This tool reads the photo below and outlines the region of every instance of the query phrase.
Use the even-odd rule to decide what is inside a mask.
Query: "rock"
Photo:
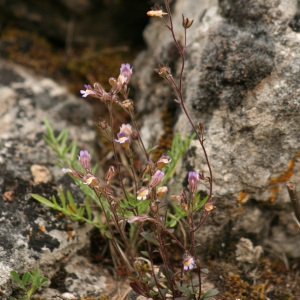
[[[254,265],[258,264],[259,260],[260,257],[263,252],[263,250],[261,246],[256,246],[254,247],[251,241],[251,240],[245,238],[241,238],[239,242],[236,246],[236,260],[243,263],[254,264]]]
[[[20,0],[9,1],[11,2],[0,1],[0,21],[2,30],[13,27],[22,29],[32,33],[36,33],[52,43],[68,48],[74,46],[83,46],[94,47],[94,45],[108,47],[116,44],[120,45],[120,41],[125,42],[127,46],[129,40],[134,43],[141,43],[141,33],[147,21],[146,15],[143,13],[149,5],[146,1],[132,0],[131,5],[129,10],[126,1],[103,1],[81,0],[59,0],[55,1],[55,5],[49,2],[37,2],[33,0],[24,1]],[[22,49],[29,47],[31,43],[26,42],[21,45]],[[10,38],[14,39],[14,35]]]
[[[53,152],[45,142],[43,136],[46,132],[44,118],[48,119],[56,134],[67,127],[69,131],[69,138],[76,141],[80,148],[91,149],[95,138],[92,119],[92,110],[84,101],[68,93],[64,88],[48,78],[38,78],[25,69],[18,66],[1,61],[0,69],[0,187],[2,194],[0,201],[0,274],[1,299],[7,299],[11,294],[20,300],[20,295],[10,276],[10,271],[15,270],[20,274],[38,267],[42,275],[48,279],[50,288],[62,267],[66,271],[65,278],[61,280],[61,290],[48,288],[46,294],[58,298],[63,292],[75,294],[77,298],[87,296],[87,293],[97,296],[102,292],[106,285],[106,277],[99,267],[85,263],[86,268],[85,273],[73,264],[71,269],[69,264],[72,259],[80,260],[77,252],[89,245],[91,226],[75,222],[53,210],[39,203],[30,196],[32,192],[50,199],[52,195],[57,195],[57,189],[70,190],[78,203],[83,202],[83,196],[79,189],[69,177],[63,174],[55,162],[57,159]],[[98,281],[92,291],[90,286],[81,283],[85,280],[89,280]],[[69,285],[65,282],[69,277]],[[80,282],[81,288],[77,288]],[[83,256],[81,261],[86,260]]]
[[[187,18],[192,11],[194,23],[187,31],[187,41],[188,45],[183,82],[183,95],[192,119],[196,124],[203,122],[205,129],[205,143],[213,173],[213,196],[217,207],[206,224],[199,232],[201,244],[219,246],[223,243],[228,243],[232,239],[237,242],[241,237],[251,237],[256,242],[264,247],[270,247],[276,251],[286,253],[292,257],[299,257],[300,235],[291,215],[291,208],[286,187],[287,181],[291,179],[300,185],[300,164],[296,162],[300,155],[300,89],[299,84],[300,58],[297,1],[288,1],[258,0],[254,1],[234,0],[205,1],[198,2],[178,0],[174,7],[173,20],[176,34],[182,44],[183,30],[181,25],[183,13]],[[147,48],[136,60],[134,66],[135,74],[133,78],[139,101],[139,110],[145,113],[142,132],[148,146],[154,146],[159,140],[169,123],[175,123],[174,131],[179,131],[182,136],[191,135],[191,127],[178,106],[173,103],[175,96],[168,84],[153,71],[162,63],[170,67],[176,80],[180,71],[180,60],[169,31],[165,28],[160,20],[154,19],[144,32]],[[186,185],[188,171],[195,169],[208,175],[203,153],[198,142],[193,141],[188,152],[183,158],[182,165],[173,178],[171,193],[179,193]],[[200,190],[207,193],[209,186],[201,184]],[[172,111],[171,120],[165,118],[166,111]],[[149,120],[156,120],[154,126]]]

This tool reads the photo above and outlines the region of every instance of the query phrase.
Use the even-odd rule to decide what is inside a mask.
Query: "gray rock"
[[[291,179],[300,185],[300,164],[296,162],[300,154],[300,88],[299,81],[300,59],[297,5],[297,1],[275,1],[271,0],[243,1],[222,0],[216,1],[191,1],[177,0],[174,9],[173,19],[178,39],[182,40],[181,14],[194,19],[194,24],[187,31],[188,47],[183,81],[185,102],[195,123],[203,122],[205,129],[205,143],[213,171],[213,194],[217,208],[210,217],[205,227],[200,230],[200,243],[206,245],[219,245],[228,243],[231,238],[237,242],[241,237],[250,237],[265,247],[270,247],[277,252],[282,252],[294,257],[299,257],[300,235],[291,215],[291,208],[285,184]],[[182,135],[191,134],[191,128],[182,112],[172,104],[175,95],[167,84],[153,71],[161,63],[169,65],[176,79],[180,70],[180,61],[172,41],[170,33],[162,24],[161,20],[154,19],[146,29],[144,34],[148,47],[135,61],[135,85],[138,92],[139,109],[145,112],[143,134],[149,146],[155,145],[164,131],[162,112],[166,109],[174,111],[175,131],[179,131]],[[191,146],[173,180],[171,193],[179,193],[186,184],[187,172],[194,169],[208,175],[203,154],[197,141],[193,141]],[[200,184],[199,189],[205,192],[209,191],[207,184]],[[154,125],[147,120],[156,120]]]
[[[61,268],[67,269],[65,278],[61,283],[63,291],[48,288],[46,293],[56,298],[64,292],[75,293],[77,298],[89,295],[99,295],[105,286],[105,278],[97,266],[86,263],[86,272],[70,262],[73,258],[84,262],[85,258],[77,255],[78,251],[89,245],[91,226],[74,222],[41,204],[31,197],[29,193],[36,193],[49,198],[53,195],[57,195],[57,189],[70,190],[80,204],[84,199],[79,189],[68,176],[64,175],[55,163],[56,158],[43,139],[46,130],[43,120],[47,117],[56,134],[67,127],[70,134],[70,141],[75,140],[82,149],[91,149],[95,138],[93,127],[91,109],[84,101],[69,94],[66,89],[47,78],[38,78],[23,68],[1,61],[0,66],[0,185],[1,192],[0,209],[0,275],[1,299],[6,299],[12,294],[18,298],[16,287],[12,282],[10,275],[10,270],[16,270],[19,274],[39,268],[43,276],[49,279],[49,285]],[[98,284],[91,287],[81,283],[86,280],[95,281],[97,276]],[[63,281],[71,276],[72,284]]]
[[[130,10],[126,1],[115,1],[71,0],[55,0],[55,2],[27,0],[21,0],[5,1],[0,1],[0,9],[2,13],[0,17],[1,30],[12,27],[38,34],[51,43],[64,47],[69,51],[77,46],[104,47],[120,44],[120,39],[128,45],[129,40],[136,43],[141,43],[141,33],[147,21],[146,15],[143,13],[152,1],[148,1],[131,0]],[[31,46],[31,42],[25,39],[20,41],[19,47],[25,51]],[[7,39],[1,47],[2,52],[10,51],[11,39]]]

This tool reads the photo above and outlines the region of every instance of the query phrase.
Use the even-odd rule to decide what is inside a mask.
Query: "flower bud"
[[[108,185],[111,179],[115,174],[115,170],[114,166],[110,166],[107,172],[106,173],[105,178],[107,185]]]
[[[133,265],[137,270],[141,271],[142,270],[143,262],[140,260],[138,259],[134,261],[133,264]]]
[[[156,169],[161,169],[166,165],[171,162],[171,160],[169,156],[163,156],[161,157],[160,157],[156,164]]]
[[[157,203],[153,202],[150,204],[150,208],[153,213],[156,214],[158,211],[159,205],[158,207]]]
[[[167,192],[168,190],[167,186],[162,186],[161,188],[160,186],[157,190],[156,195],[159,201],[160,200],[161,200]]]
[[[194,194],[197,188],[197,185],[199,181],[199,175],[198,173],[194,171],[190,171],[188,175],[188,179],[190,192],[192,194]]]
[[[149,188],[152,188],[156,186],[163,180],[164,176],[164,172],[163,172],[159,170],[157,170],[152,176],[149,183]]]
[[[70,168],[62,168],[62,172],[65,173],[70,173],[73,177],[82,179],[84,176],[84,174],[82,172],[74,170]]]
[[[171,197],[171,199],[178,201],[180,201],[180,195],[178,195],[172,194]]]
[[[167,15],[167,13],[166,13],[161,10],[152,10],[147,12],[147,16],[152,17],[162,17],[163,15]]]
[[[109,79],[109,84],[113,87],[117,82],[117,80],[115,78],[111,77]]]
[[[137,131],[135,130],[134,129],[131,136],[133,140],[138,140],[138,136],[139,138]]]
[[[168,67],[163,65],[161,65],[159,69],[155,69],[155,70],[159,75],[160,76],[164,78],[172,76],[171,71],[172,70]]]
[[[84,180],[84,183],[91,187],[92,188],[96,188],[100,186],[100,182],[99,181],[96,177],[92,175],[88,175]]]
[[[204,205],[204,210],[209,213],[210,212],[212,212],[215,208],[216,210],[216,206],[214,206],[212,202],[209,202]]]
[[[91,172],[91,167],[90,162],[91,160],[89,152],[86,150],[81,150],[80,152],[80,156],[79,154],[78,159],[82,167],[82,168],[86,170],[86,172]]]
[[[198,124],[198,128],[201,134],[204,134],[205,130],[203,125],[204,124],[200,123]]]
[[[128,100],[124,100],[122,103],[122,106],[127,109],[132,110],[134,109],[133,101],[129,99],[126,99]]]
[[[108,127],[107,121],[103,120],[105,121],[100,121],[98,125],[100,126],[98,127],[102,130],[106,130]]]
[[[181,208],[184,210],[182,211],[188,212],[188,204],[186,203],[181,203]]]
[[[182,15],[182,26],[187,29],[192,25],[194,21],[193,19],[185,18],[183,14]]]
[[[94,89],[97,94],[97,96],[98,94],[100,98],[106,93],[104,89],[101,85],[101,84],[97,82],[95,83],[94,84]]]

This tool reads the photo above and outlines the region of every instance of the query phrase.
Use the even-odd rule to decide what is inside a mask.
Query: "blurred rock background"
[[[202,257],[212,271],[209,279],[222,291],[221,299],[296,299],[300,297],[299,269],[300,245],[299,229],[291,216],[291,207],[285,187],[288,179],[300,183],[299,153],[300,149],[300,97],[299,80],[300,70],[299,1],[259,0],[203,0],[193,1],[180,0],[173,1],[175,30],[182,39],[181,14],[194,18],[194,24],[188,31],[188,49],[184,81],[185,89],[184,94],[194,122],[203,122],[206,130],[206,143],[214,174],[214,199],[217,207],[198,236]],[[82,269],[74,269],[71,260],[86,242],[86,227],[78,228],[80,240],[64,240],[65,231],[61,230],[59,238],[49,237],[51,229],[46,227],[46,233],[40,229],[46,208],[30,202],[29,193],[45,186],[32,184],[31,165],[42,163],[49,166],[52,174],[58,174],[42,137],[45,129],[42,124],[43,115],[49,117],[57,132],[66,127],[71,128],[71,138],[77,139],[79,144],[94,148],[93,122],[87,120],[97,120],[102,113],[101,105],[92,111],[81,108],[82,98],[76,99],[51,80],[30,75],[30,69],[40,76],[52,77],[78,96],[83,84],[98,81],[105,85],[109,77],[118,75],[120,64],[125,61],[134,62],[133,88],[139,111],[143,113],[143,136],[149,146],[160,144],[156,156],[166,153],[175,131],[179,131],[183,136],[192,132],[173,100],[174,96],[168,85],[153,71],[160,63],[169,64],[176,78],[178,74],[179,59],[169,33],[159,20],[154,20],[143,30],[148,20],[145,14],[152,3],[139,0],[129,1],[66,1],[18,1],[0,0],[0,53],[2,58],[0,75],[1,115],[1,188],[3,195],[1,210],[2,241],[0,254],[5,270],[1,275],[2,293],[7,296],[12,290],[8,271],[19,266],[21,271],[36,264],[50,274],[53,283],[57,277],[62,286],[53,285],[54,296],[67,290],[79,296],[100,295],[105,286],[90,285],[87,291],[77,291],[85,280]],[[180,192],[187,184],[187,172],[191,170],[206,171],[206,166],[196,141],[191,146],[173,179],[172,192]],[[255,265],[238,267],[242,260],[235,257],[236,245],[252,255]],[[30,239],[30,230],[21,230],[28,221],[34,229],[34,240]],[[28,216],[32,210],[36,210],[35,218],[23,217],[22,207],[27,207]],[[34,242],[44,237],[55,242],[36,246]],[[50,270],[42,250],[51,255],[50,261],[56,267]],[[20,253],[29,258],[29,264],[19,262]],[[6,62],[9,61],[26,66],[25,71]],[[66,257],[60,255],[70,248],[77,249]],[[45,190],[46,196],[55,191],[57,182],[53,182],[53,189]],[[200,189],[204,194],[208,187],[201,184]],[[45,217],[51,220],[56,215],[52,212]],[[98,267],[94,277],[89,282],[97,281]],[[20,181],[26,190],[18,189]],[[258,258],[262,248],[265,256]],[[18,206],[21,211],[13,213]],[[146,42],[141,39],[142,31]]]
[[[37,73],[52,77],[59,80],[63,80],[74,92],[78,93],[78,88],[84,82],[102,81],[106,83],[108,78],[113,75],[117,76],[120,63],[126,61],[131,62],[140,49],[144,47],[142,35],[143,30],[148,21],[145,11],[149,10],[151,1],[142,1],[134,0],[129,2],[122,0],[57,0],[53,1],[17,0],[0,0],[0,53],[1,57],[33,68]]]

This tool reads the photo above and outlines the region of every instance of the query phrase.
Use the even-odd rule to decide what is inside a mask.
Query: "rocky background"
[[[181,26],[182,14],[195,20],[187,34],[188,46],[184,79],[184,98],[195,123],[203,122],[205,128],[206,146],[213,171],[214,181],[214,198],[217,209],[199,233],[198,239],[201,244],[199,251],[208,258],[223,257],[234,251],[236,243],[242,238],[249,238],[254,245],[262,246],[266,257],[284,257],[285,262],[291,266],[295,260],[294,269],[299,271],[300,243],[300,232],[292,216],[292,211],[285,183],[292,179],[299,186],[300,178],[300,135],[299,131],[300,117],[299,74],[300,70],[299,33],[299,3],[295,1],[248,1],[230,0],[204,1],[177,1],[174,10],[174,22],[179,41],[183,34]],[[178,78],[181,65],[169,32],[158,20],[153,20],[143,33],[148,47],[135,61],[141,67],[135,75],[135,80],[139,109],[145,111],[143,131],[150,145],[159,141],[164,147],[167,143],[172,130],[166,136],[164,129],[170,125],[183,135],[191,135],[191,129],[185,117],[173,101],[175,97],[173,92],[163,80],[159,80],[154,70],[161,63],[170,66],[174,76]],[[193,169],[207,174],[207,167],[199,144],[195,141],[186,155],[173,180],[172,193],[181,191],[187,184],[187,172]],[[202,185],[201,190],[205,193],[207,186]]]
[[[198,236],[202,258],[211,270],[208,280],[221,291],[219,299],[266,299],[296,299],[300,297],[299,283],[300,232],[291,215],[292,211],[285,185],[290,180],[300,184],[300,167],[297,159],[300,155],[300,101],[299,94],[300,52],[299,19],[300,4],[295,0],[284,1],[264,0],[204,0],[190,1],[178,0],[173,3],[175,25],[178,38],[182,38],[181,14],[194,19],[194,24],[188,31],[188,48],[184,81],[186,102],[195,123],[203,122],[206,130],[206,144],[214,174],[214,199],[217,207]],[[134,37],[128,44],[126,34],[131,33],[130,25],[149,9],[149,2],[137,13],[137,3],[121,1],[58,1],[53,2],[9,1],[1,0],[0,4],[1,32],[0,52],[3,58],[0,62],[0,113],[1,117],[0,134],[0,181],[2,197],[0,204],[0,292],[5,300],[10,295],[18,296],[18,291],[10,279],[9,272],[13,269],[21,273],[38,267],[50,281],[40,298],[45,299],[62,299],[58,297],[90,298],[109,294],[115,285],[111,276],[101,264],[92,264],[91,260],[104,262],[90,252],[96,238],[89,226],[72,222],[39,204],[30,197],[30,193],[39,193],[48,197],[57,192],[57,186],[73,190],[77,188],[56,168],[54,155],[42,139],[46,129],[42,120],[47,116],[57,133],[67,127],[70,132],[70,139],[75,139],[81,147],[95,149],[96,135],[93,126],[92,110],[87,104],[69,93],[65,87],[48,78],[38,77],[36,73],[65,81],[71,90],[79,90],[76,84],[105,80],[114,74],[108,68],[118,70],[120,61],[129,59],[128,52],[117,47],[137,45]],[[173,101],[174,95],[169,87],[154,71],[160,63],[169,64],[176,78],[180,63],[170,35],[160,20],[152,20],[143,33],[148,48],[139,54],[134,63],[133,86],[139,112],[143,113],[143,136],[149,145],[160,144],[160,153],[166,152],[174,132],[178,131],[183,135],[192,133],[180,110]],[[187,184],[187,172],[193,169],[207,171],[200,148],[195,140],[179,166],[172,183],[172,193],[180,192]],[[6,62],[9,60],[24,64],[31,70]],[[199,188],[205,193],[208,189],[204,185]],[[98,21],[105,25],[98,30]]]

